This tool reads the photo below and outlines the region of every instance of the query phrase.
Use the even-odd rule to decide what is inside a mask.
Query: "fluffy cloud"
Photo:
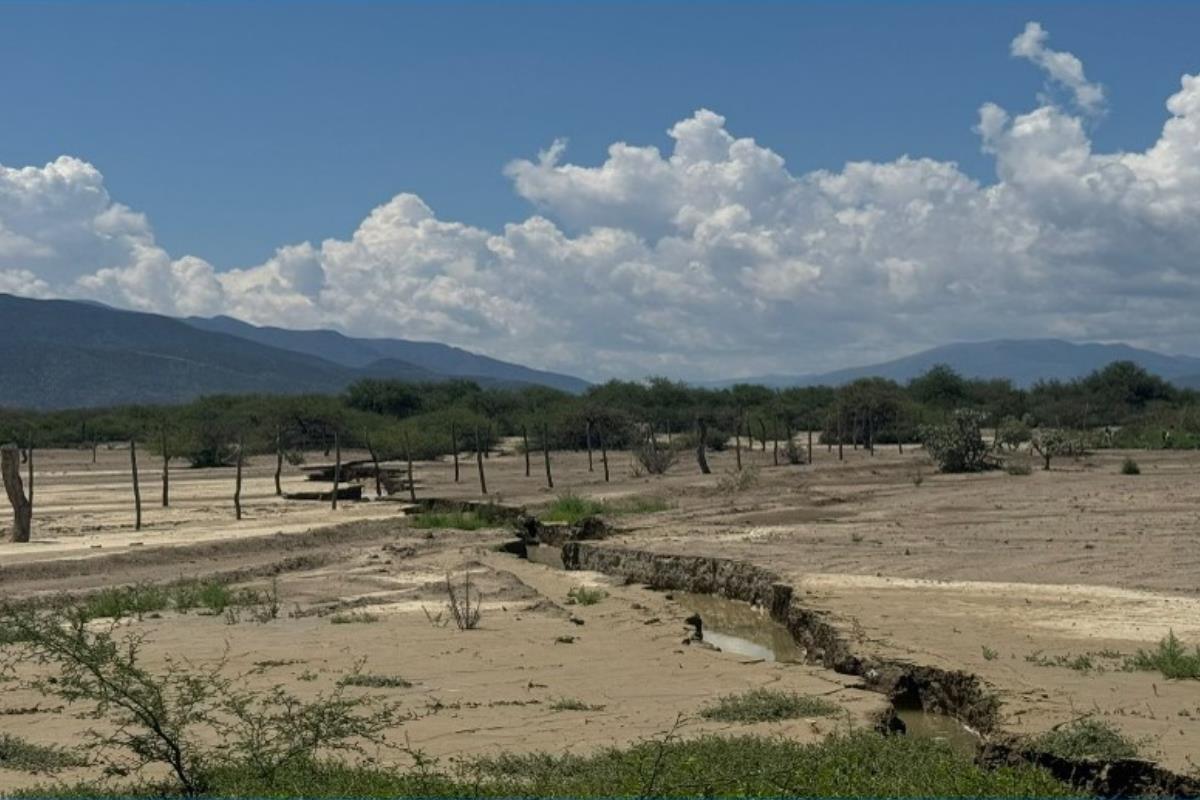
[[[1013,56],[1027,59],[1044,70],[1051,81],[1071,92],[1074,102],[1081,110],[1093,114],[1102,111],[1105,99],[1103,88],[1100,84],[1089,82],[1085,76],[1082,62],[1072,53],[1052,50],[1045,45],[1050,35],[1037,23],[1030,21],[1023,32],[1011,41],[1010,50]]]
[[[888,163],[854,162],[840,170],[792,174],[778,153],[730,132],[724,117],[704,108],[670,128],[671,150],[615,143],[601,165],[572,164],[564,141],[505,167],[517,193],[534,204],[538,214],[495,232],[440,218],[419,197],[402,193],[370,213],[349,239],[285,245],[261,266],[223,272],[194,257],[173,258],[156,244],[148,220],[108,197],[101,174],[85,162],[65,157],[42,168],[0,169],[0,290],[33,295],[95,296],[118,305],[179,314],[226,313],[258,323],[334,327],[361,335],[438,339],[489,353],[592,377],[662,373],[697,378],[824,369],[887,356],[948,340],[1040,335],[1126,340],[1173,350],[1194,350],[1198,326],[1194,314],[1200,280],[1200,77],[1184,76],[1159,139],[1143,153],[1094,153],[1083,118],[1103,108],[1103,89],[1087,81],[1078,58],[1046,48],[1046,31],[1033,22],[1012,43],[1012,53],[1034,61],[1073,96],[1075,114],[1047,100],[1021,114],[984,103],[975,126],[983,149],[996,160],[996,180],[980,184],[950,162],[904,157]]]

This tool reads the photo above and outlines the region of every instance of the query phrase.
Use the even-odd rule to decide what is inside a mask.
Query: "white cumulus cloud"
[[[1102,107],[1104,96],[1073,55],[1048,49],[1045,30],[1033,22],[1011,46],[1073,94],[1074,111],[1045,100],[1020,113],[983,103],[976,124],[981,148],[995,160],[996,178],[981,183],[947,160],[905,157],[888,162],[850,162],[840,169],[794,174],[778,154],[739,133],[715,111],[702,109],[669,127],[670,149],[616,142],[601,164],[572,164],[562,139],[531,159],[513,160],[505,169],[517,191],[538,213],[494,231],[442,218],[419,197],[403,192],[369,213],[349,238],[284,244],[260,266],[223,271],[194,256],[172,256],[156,243],[149,220],[109,197],[100,172],[82,160],[64,157],[43,167],[0,168],[0,290],[38,296],[90,296],[127,307],[177,314],[225,313],[258,323],[295,327],[332,326],[353,334],[440,340],[503,357],[592,377],[662,373],[695,378],[820,370],[884,357],[951,340],[1042,335],[1125,340],[1176,351],[1196,350],[1200,286],[1200,78],[1187,74],[1168,101],[1161,137],[1143,152],[1095,152],[1084,120]]]

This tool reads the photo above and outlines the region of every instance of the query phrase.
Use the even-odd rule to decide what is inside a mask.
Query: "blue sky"
[[[557,137],[568,137],[573,161],[596,164],[613,141],[667,146],[666,127],[700,107],[714,108],[740,130],[782,155],[793,172],[840,167],[845,161],[928,155],[957,161],[971,175],[989,179],[995,170],[971,130],[981,100],[1020,107],[1044,82],[1035,67],[1013,63],[1005,45],[1027,20],[1037,18],[1070,50],[1086,52],[1089,72],[1108,86],[1114,110],[1093,129],[1094,142],[1103,149],[1140,149],[1152,142],[1162,125],[1163,103],[1183,71],[1196,67],[1200,4],[986,3],[541,3],[259,3],[7,4],[0,8],[0,109],[0,164],[42,164],[66,152],[96,164],[115,198],[152,216],[158,240],[170,251],[202,256],[221,268],[259,264],[279,243],[349,235],[368,209],[404,190],[419,194],[440,215],[493,229],[531,212],[501,172],[509,159],[531,156]]]
[[[1200,352],[1200,324],[1190,311],[1200,296],[1200,80],[1200,4],[1190,3],[241,3],[54,4],[0,3],[0,290],[38,296],[89,296],[132,308],[179,314],[229,313],[256,322],[434,339],[593,377],[660,373],[699,378],[763,372],[806,372],[889,357],[952,340],[1039,335]]]

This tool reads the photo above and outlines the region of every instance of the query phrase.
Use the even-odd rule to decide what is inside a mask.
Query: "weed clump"
[[[600,711],[604,709],[605,705],[593,704],[589,704],[577,698],[569,698],[563,697],[555,700],[550,704],[549,708],[554,711]]]
[[[1087,718],[1077,720],[1042,734],[1030,741],[1035,749],[1066,759],[1079,760],[1107,761],[1137,758],[1139,747],[1110,724],[1096,719]]]
[[[1120,469],[1121,475],[1140,475],[1140,467],[1134,459],[1130,457],[1126,457],[1122,462]]]
[[[567,604],[575,604],[587,606],[597,604],[607,597],[607,592],[601,589],[578,586],[569,590],[567,597]]]
[[[719,698],[716,703],[701,709],[700,717],[717,721],[747,723],[780,721],[794,718],[831,716],[839,711],[835,704],[820,698],[772,689],[757,688],[739,695],[729,695]]]
[[[1189,652],[1171,630],[1167,637],[1160,641],[1156,649],[1150,650],[1139,649],[1137,653],[1126,661],[1126,668],[1132,670],[1160,671],[1167,679],[1200,679],[1200,645]]]
[[[362,611],[355,612],[345,612],[333,614],[330,618],[331,624],[367,624],[379,622],[379,618],[377,615]]]
[[[399,676],[354,672],[341,677],[338,682],[339,686],[363,687],[368,688],[410,688],[413,684]]]

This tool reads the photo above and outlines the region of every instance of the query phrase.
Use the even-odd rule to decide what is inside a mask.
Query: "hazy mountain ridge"
[[[485,378],[507,382],[539,384],[574,393],[583,392],[591,384],[576,377],[531,368],[481,355],[441,343],[385,338],[369,338],[353,337],[331,330],[294,330],[265,326],[256,326],[225,316],[209,318],[188,317],[185,322],[200,329],[234,335],[251,341],[318,357],[347,367],[365,368],[378,361],[397,360],[446,376],[478,379]]]
[[[1040,380],[1058,379],[1065,380],[1083,376],[1114,361],[1129,360],[1182,387],[1200,388],[1200,357],[1168,355],[1123,344],[1075,343],[1057,339],[1006,339],[948,344],[882,363],[821,373],[790,375],[772,374],[719,382],[711,385],[727,386],[737,383],[758,383],[778,388],[793,386],[841,385],[863,377],[884,377],[903,383],[923,373],[936,364],[946,364],[968,378],[1008,378],[1019,387],[1026,388]]]
[[[51,409],[142,403],[179,403],[207,394],[232,393],[333,393],[363,377],[391,378],[413,381],[432,381],[464,376],[488,385],[520,385],[538,381],[483,375],[462,375],[436,371],[386,354],[355,367],[291,349],[276,347],[228,333],[204,329],[184,321],[160,315],[114,309],[98,303],[61,300],[39,300],[0,294],[0,324],[5,332],[5,357],[0,360],[0,407]],[[514,365],[514,375],[540,374]]]

